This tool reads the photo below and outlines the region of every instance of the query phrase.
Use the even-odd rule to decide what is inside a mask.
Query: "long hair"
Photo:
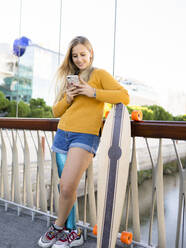
[[[79,70],[73,62],[72,57],[72,49],[79,44],[81,44],[85,46],[91,54],[89,69],[92,65],[94,56],[92,46],[88,39],[82,36],[76,36],[70,43],[68,49],[62,64],[61,64],[56,73],[56,95],[55,99],[54,104],[62,98],[65,92],[67,82],[66,80],[66,76],[69,74],[74,74],[78,75],[79,74]]]

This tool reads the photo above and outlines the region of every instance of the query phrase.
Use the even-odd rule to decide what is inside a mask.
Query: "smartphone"
[[[66,79],[67,77],[68,87],[70,87],[75,86],[79,84],[79,79],[78,75],[67,75]]]

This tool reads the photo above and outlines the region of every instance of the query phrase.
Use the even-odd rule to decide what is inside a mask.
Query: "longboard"
[[[114,248],[116,244],[121,218],[125,196],[126,189],[128,176],[130,153],[131,132],[129,115],[126,107],[122,104],[116,104],[109,113],[107,118],[105,122],[98,151],[98,162],[99,166],[98,179],[98,200],[97,237],[97,248]]]

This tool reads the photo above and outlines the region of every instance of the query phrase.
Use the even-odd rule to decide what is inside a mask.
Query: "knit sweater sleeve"
[[[99,70],[99,76],[101,83],[103,89],[96,89],[96,99],[103,102],[112,103],[110,104],[122,103],[126,105],[129,104],[129,98],[128,91],[122,86],[113,78],[111,74],[104,70]]]
[[[67,103],[67,98],[65,93],[64,96],[64,97],[54,105],[53,105],[52,109],[54,117],[58,117],[62,116],[67,109],[67,108],[71,105]]]

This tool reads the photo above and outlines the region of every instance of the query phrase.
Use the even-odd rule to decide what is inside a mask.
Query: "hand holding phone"
[[[67,75],[66,79],[67,77],[68,87],[77,86],[78,86],[80,82],[79,83],[79,79],[78,75]]]

